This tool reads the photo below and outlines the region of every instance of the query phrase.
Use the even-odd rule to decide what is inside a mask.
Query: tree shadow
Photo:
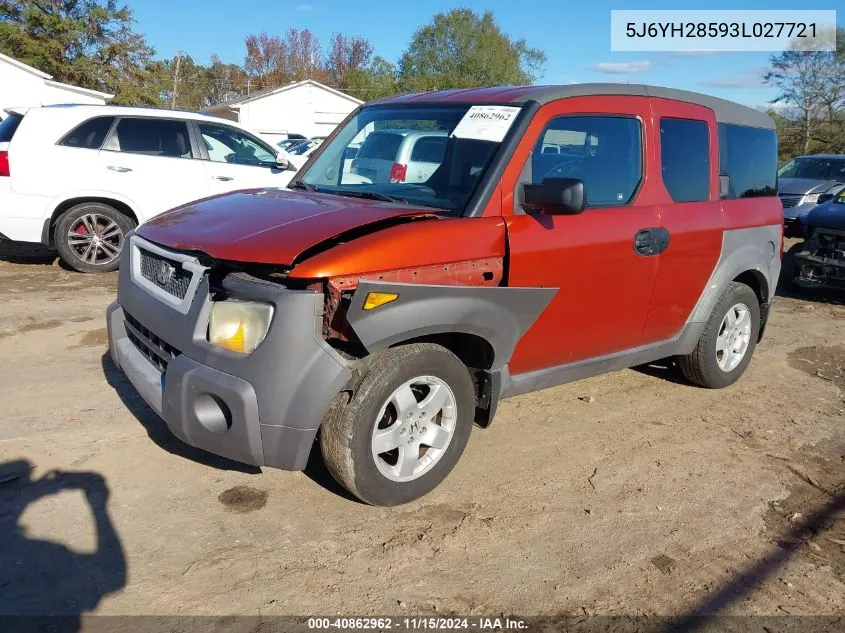
[[[52,471],[39,479],[31,479],[32,464],[26,459],[0,463],[0,605],[2,631],[49,630],[64,633],[79,631],[81,613],[95,609],[103,598],[126,585],[126,563],[123,548],[108,513],[109,489],[104,478],[96,472],[68,472]],[[19,520],[30,503],[67,490],[77,490],[83,493],[90,508],[96,531],[97,550],[92,554],[78,553],[59,543],[28,537]]]
[[[259,474],[262,470],[257,466],[246,464],[225,458],[186,444],[172,434],[164,421],[143,399],[124,374],[112,361],[110,354],[106,351],[101,358],[102,370],[107,382],[115,391],[125,406],[145,429],[150,439],[158,446],[170,453],[216,469],[235,471],[250,474]]]
[[[753,591],[766,579],[774,574],[793,557],[806,542],[826,528],[841,513],[845,512],[845,492],[840,491],[836,494],[829,494],[829,501],[807,518],[794,526],[777,542],[777,549],[761,559],[745,571],[735,576],[726,584],[716,591],[712,593],[681,617],[673,619],[672,624],[659,630],[666,631],[678,631],[691,632],[713,624],[719,612],[742,599]]]

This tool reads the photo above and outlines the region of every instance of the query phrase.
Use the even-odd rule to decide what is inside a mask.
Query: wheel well
[[[441,333],[416,338],[393,345],[395,347],[412,343],[427,342],[441,345],[457,356],[468,369],[472,378],[476,396],[476,406],[475,421],[482,427],[488,426],[491,420],[495,405],[492,401],[492,384],[490,370],[494,359],[494,351],[492,346],[488,341],[477,335],[466,333]]]
[[[758,271],[752,270],[748,270],[737,276],[733,281],[749,286],[755,293],[761,306],[767,302],[768,294],[768,284],[764,276]]]
[[[49,222],[49,229],[45,237],[49,240],[48,247],[54,247],[54,227],[59,217],[66,211],[76,205],[87,202],[96,202],[108,205],[114,208],[121,213],[131,219],[136,226],[138,225],[138,219],[134,212],[127,204],[113,199],[102,197],[79,197],[66,200],[59,204],[53,212]]]
[[[421,337],[401,342],[393,346],[425,342],[441,345],[457,356],[468,368],[487,370],[492,366],[494,352],[491,344],[479,336],[467,333],[440,333]]]

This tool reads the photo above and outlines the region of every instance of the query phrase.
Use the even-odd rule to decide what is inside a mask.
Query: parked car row
[[[73,106],[40,107],[11,112],[0,124],[0,237],[26,242],[38,242],[55,249],[69,266],[84,273],[116,270],[126,235],[131,229],[166,210],[197,199],[246,188],[287,186],[298,166],[257,135],[236,124],[214,117],[178,111],[112,106]]]

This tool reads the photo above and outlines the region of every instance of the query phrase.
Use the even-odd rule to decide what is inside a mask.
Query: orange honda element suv
[[[728,387],[744,373],[763,332],[779,273],[782,250],[782,210],[776,188],[777,151],[773,120],[756,110],[700,94],[642,85],[583,84],[455,90],[391,97],[359,108],[319,148],[285,189],[251,189],[204,199],[157,216],[128,236],[121,263],[118,296],[107,312],[111,357],[178,438],[198,448],[249,464],[303,470],[312,450],[320,450],[329,472],[354,495],[371,504],[397,505],[424,495],[444,480],[462,454],[474,424],[489,426],[500,399],[672,356],[690,381],[708,388]],[[385,169],[364,169],[361,148],[369,159],[388,163]],[[398,151],[407,136],[419,138],[411,152]]]

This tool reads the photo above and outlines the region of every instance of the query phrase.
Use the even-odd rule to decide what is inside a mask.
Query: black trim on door
[[[640,229],[634,237],[633,245],[635,253],[640,256],[652,256],[661,254],[667,250],[670,242],[670,234],[665,228],[660,227]]]

